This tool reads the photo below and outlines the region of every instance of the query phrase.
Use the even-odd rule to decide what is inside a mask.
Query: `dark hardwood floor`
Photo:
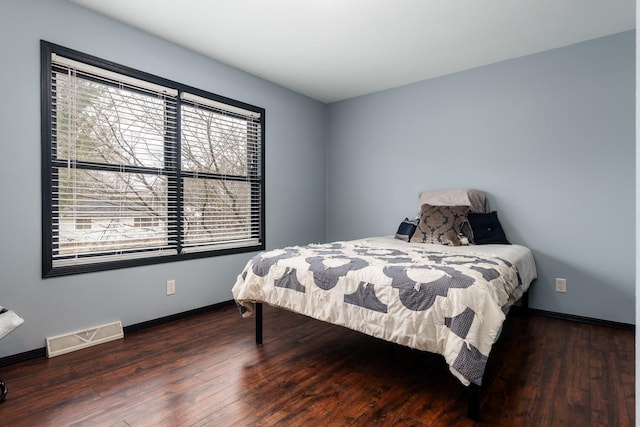
[[[466,419],[466,389],[453,377],[440,356],[396,346],[355,332],[267,306],[264,311],[264,345],[254,344],[254,319],[242,319],[234,306],[135,332],[120,340],[51,359],[40,358],[0,368],[0,376],[10,389],[6,401],[0,404],[0,425],[13,426],[239,426],[248,425],[321,426],[483,426],[634,426],[634,332],[538,316],[514,313],[506,322],[503,333],[490,358],[481,395],[482,423]]]

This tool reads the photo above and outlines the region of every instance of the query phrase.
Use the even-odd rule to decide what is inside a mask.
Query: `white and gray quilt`
[[[519,245],[486,245],[482,247],[452,247],[424,244],[413,244],[389,238],[373,238],[360,240],[291,247],[259,253],[249,261],[231,291],[245,317],[252,314],[255,302],[262,302],[306,315],[313,318],[350,328],[395,343],[443,355],[453,374],[465,385],[472,383],[480,385],[488,356],[504,321],[506,309],[521,297],[535,276],[535,267],[530,250]]]

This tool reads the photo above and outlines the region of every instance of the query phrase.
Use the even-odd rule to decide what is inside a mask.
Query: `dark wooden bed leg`
[[[480,386],[472,383],[468,387],[468,400],[467,417],[473,420],[478,421],[480,420]]]
[[[525,312],[528,311],[529,307],[529,295],[528,291],[524,293],[521,299],[522,308],[523,308]]]
[[[263,340],[263,307],[262,303],[256,303],[255,305],[256,331],[255,329],[256,335],[255,340],[257,344],[262,344]]]

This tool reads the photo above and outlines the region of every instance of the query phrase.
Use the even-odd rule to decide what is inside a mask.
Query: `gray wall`
[[[635,324],[635,243],[634,186],[635,174],[635,32],[627,32],[336,103],[329,106],[327,120],[327,240],[393,234],[402,218],[417,214],[417,193],[424,189],[473,187],[486,191],[511,241],[532,248],[540,275],[531,292],[531,305],[538,309]],[[554,291],[554,278],[567,278],[568,293],[560,295]]]
[[[63,0],[3,0],[0,12],[0,36],[3,59],[0,68],[0,127],[2,131],[0,139],[0,200],[4,207],[0,211],[0,305],[12,308],[26,319],[23,325],[0,342],[0,357],[43,347],[45,337],[117,320],[129,325],[232,299],[230,289],[250,254],[237,255],[41,280],[40,89],[39,40],[42,39],[186,84],[266,108],[266,240],[269,248],[324,240],[325,234],[324,196],[325,190],[325,105],[263,80],[91,12]],[[174,296],[165,296],[165,281],[176,279],[177,291]]]
[[[636,97],[635,105],[636,109],[636,164],[640,163],[640,153],[638,141],[640,140],[640,128],[637,123],[640,123],[640,89],[637,85],[640,74],[640,35],[636,30],[636,45],[635,52],[636,56],[635,60],[636,68],[636,89],[635,93]],[[635,239],[636,241],[636,255],[635,259],[636,271],[636,296],[635,300],[636,306],[635,316],[636,320],[640,317],[640,293],[638,292],[640,280],[640,271],[637,267],[640,262],[640,240],[637,227],[636,229]],[[636,228],[640,221],[640,173],[636,168],[635,217]],[[635,396],[640,396],[640,356],[636,350],[635,381]],[[640,342],[640,329],[636,328],[635,339],[636,337],[636,343]],[[640,399],[636,399],[636,414],[640,414]],[[636,7],[636,26],[640,18],[640,9]]]

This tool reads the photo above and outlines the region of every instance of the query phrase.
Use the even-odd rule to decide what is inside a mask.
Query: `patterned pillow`
[[[466,223],[469,210],[469,206],[434,206],[427,204],[422,204],[421,209],[420,220],[410,242],[415,243],[427,243],[440,244],[452,246],[460,246],[461,242],[459,237],[464,223]]]

